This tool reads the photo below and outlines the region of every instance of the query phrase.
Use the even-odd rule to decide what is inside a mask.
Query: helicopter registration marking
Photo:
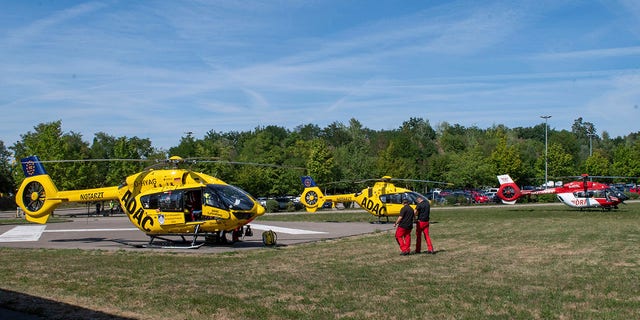
[[[134,181],[134,187],[138,187],[149,186],[156,186],[157,182],[155,178],[151,179],[147,179],[140,182],[136,181],[135,183]]]
[[[81,200],[95,200],[104,198],[104,192],[96,192],[92,193],[89,193],[81,194],[80,197]]]

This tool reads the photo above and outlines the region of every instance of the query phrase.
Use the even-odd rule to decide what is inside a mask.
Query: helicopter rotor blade
[[[300,170],[307,170],[303,167],[281,165],[252,162],[231,161],[223,160],[215,157],[207,158],[189,158],[172,157],[165,159],[125,159],[121,158],[113,159],[81,159],[69,160],[65,159],[57,160],[40,160],[41,163],[65,163],[88,162],[117,162],[115,161],[124,162],[155,162],[144,169],[144,170],[148,170],[170,165],[176,166],[180,164],[187,164],[191,165],[199,163],[216,163],[236,165],[248,165],[266,167],[291,169]]]
[[[60,160],[41,160],[37,162],[44,163],[65,163],[86,162],[112,162],[116,161],[129,162],[145,162],[154,161],[150,159],[76,159],[72,160],[66,159],[62,159]]]
[[[429,180],[420,179],[396,178],[390,178],[385,177],[381,178],[371,179],[366,179],[355,181],[353,182],[356,183],[364,183],[373,181],[376,182],[389,182],[394,181],[409,182],[430,183],[446,185],[453,185],[453,183]]]
[[[453,185],[453,183],[437,181],[430,180],[414,179],[393,178],[392,178],[391,181],[397,181],[416,182],[431,183],[447,185]]]
[[[281,168],[290,169],[302,170],[306,170],[306,168],[302,167],[291,166],[271,164],[252,162],[233,161],[221,160],[198,160],[195,162],[202,163],[218,163],[222,164],[241,165],[247,165],[263,167]]]

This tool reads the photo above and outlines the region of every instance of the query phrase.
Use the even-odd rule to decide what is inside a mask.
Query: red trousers
[[[397,227],[396,230],[395,237],[399,245],[401,252],[406,253],[404,252],[408,253],[410,252],[411,240],[411,229],[406,229],[401,227]]]
[[[429,222],[425,222],[419,221],[416,224],[416,253],[422,252],[421,251],[422,234],[424,234],[425,239],[427,244],[427,247],[428,251],[433,251],[433,247],[432,242],[429,235]]]

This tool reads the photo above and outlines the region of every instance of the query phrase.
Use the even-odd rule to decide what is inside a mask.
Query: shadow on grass
[[[32,320],[41,319],[117,319],[123,320],[134,319],[114,315],[81,307],[68,304],[26,294],[3,289],[0,289],[0,319]]]

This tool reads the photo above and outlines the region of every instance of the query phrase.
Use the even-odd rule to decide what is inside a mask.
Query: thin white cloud
[[[184,132],[191,131],[201,135],[208,131],[244,130],[271,124],[293,127],[315,121],[320,126],[354,117],[372,128],[396,128],[411,117],[424,117],[434,125],[442,121],[485,127],[499,122],[511,126],[531,125],[539,122],[539,113],[553,113],[553,123],[571,125],[575,115],[602,119],[602,129],[616,126],[594,106],[637,105],[633,79],[638,65],[628,62],[640,53],[640,48],[624,41],[604,41],[619,24],[596,25],[580,30],[558,18],[556,27],[567,33],[551,40],[535,37],[541,28],[548,30],[549,16],[568,8],[581,7],[573,2],[492,2],[479,4],[469,1],[437,3],[409,3],[422,9],[356,15],[357,3],[339,2],[186,1],[182,2],[92,2],[51,12],[24,25],[9,26],[0,48],[11,48],[0,53],[0,109],[17,111],[0,121],[0,137],[9,145],[38,122],[62,119],[64,129],[83,133],[86,138],[99,131],[150,138],[164,148],[176,143]],[[638,15],[637,5],[627,1],[628,12],[618,12],[615,4],[600,12],[589,12],[606,20],[612,12],[625,18],[625,27]],[[354,11],[340,13],[350,18],[338,21],[336,29],[331,21],[340,17],[331,9],[335,4]],[[627,123],[615,134],[626,134],[635,127]],[[571,34],[591,34],[579,43]],[[564,49],[557,52],[544,51],[557,47]],[[587,40],[597,42],[599,46],[587,45]]]
[[[640,46],[635,46],[631,47],[613,48],[587,50],[574,51],[566,52],[545,53],[534,55],[533,59],[552,60],[561,60],[584,59],[598,59],[631,56],[640,56]]]
[[[87,2],[65,9],[58,11],[50,15],[35,21],[24,27],[8,32],[7,42],[12,45],[18,45],[32,41],[36,38],[40,37],[43,33],[48,33],[50,29],[58,26],[68,21],[99,10],[107,5],[102,2]]]

